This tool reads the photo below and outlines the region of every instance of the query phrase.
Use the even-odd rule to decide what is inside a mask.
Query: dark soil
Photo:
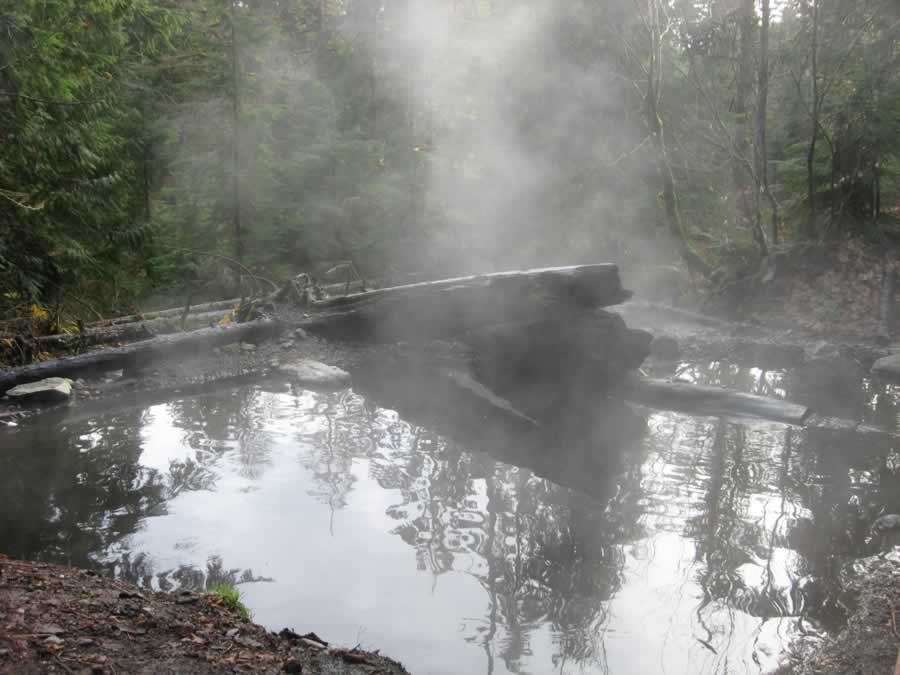
[[[312,633],[302,636],[289,628],[275,634],[242,618],[211,595],[187,593],[175,594],[149,592],[87,571],[53,565],[12,560],[0,554],[0,673],[139,673],[148,674],[269,673],[400,674],[406,672],[400,664],[371,651],[333,648]]]
[[[859,560],[849,565],[844,574],[844,585],[852,610],[845,629],[835,636],[826,640],[823,646],[808,657],[798,672],[804,675],[869,675],[896,672],[891,669],[900,666],[900,574],[900,547],[896,547],[890,552]]]

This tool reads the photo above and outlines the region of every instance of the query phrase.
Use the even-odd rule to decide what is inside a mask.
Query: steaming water
[[[606,475],[582,475],[576,490],[492,457],[492,447],[466,447],[428,430],[352,390],[326,394],[258,386],[58,425],[44,425],[0,436],[0,550],[15,556],[110,567],[117,575],[154,588],[196,587],[226,579],[238,581],[256,620],[273,629],[313,630],[334,642],[383,649],[417,673],[758,673],[772,669],[794,641],[841,625],[835,577],[842,561],[871,551],[866,529],[878,510],[898,507],[900,457],[888,439],[647,411],[647,435],[621,448],[597,450],[617,455]],[[783,376],[714,366],[685,368],[699,379],[722,379],[783,393]],[[863,382],[858,393],[868,410],[895,408],[891,391],[868,392]]]

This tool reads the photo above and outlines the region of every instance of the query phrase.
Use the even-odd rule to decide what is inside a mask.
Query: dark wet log
[[[533,358],[557,358],[562,350],[569,352],[577,346],[582,354],[603,353],[606,363],[621,362],[636,365],[647,355],[641,346],[633,357],[627,356],[629,334],[622,321],[609,315],[598,323],[592,319],[594,308],[620,302],[630,295],[621,286],[615,265],[587,265],[582,266],[511,272],[437,281],[383,289],[315,302],[311,308],[318,312],[294,325],[330,336],[374,341],[401,341],[425,343],[434,338],[454,338],[468,331],[499,323],[528,325],[542,320],[543,344],[529,355]],[[219,344],[257,337],[259,333],[274,332],[280,325],[266,322],[203,330],[151,339],[124,346],[33,365],[0,373],[0,392],[21,383],[53,376],[70,376],[93,370],[139,367],[156,358],[178,358],[188,351],[206,351]],[[581,315],[588,318],[584,325],[591,329],[575,328]],[[576,341],[568,338],[579,331],[584,334]],[[494,355],[502,360],[506,356],[501,349]]]
[[[558,308],[532,321],[503,323],[468,332],[460,338],[470,346],[473,354],[472,372],[489,387],[508,398],[530,415],[540,415],[565,408],[587,392],[601,391],[620,381],[626,373],[639,367],[649,353],[652,336],[645,331],[629,329],[620,316],[601,310],[582,312],[576,310],[562,311]]]
[[[215,347],[238,341],[253,341],[273,336],[284,328],[280,322],[264,320],[250,323],[203,329],[190,332],[156,337],[123,346],[81,354],[7,370],[0,373],[0,392],[4,392],[17,385],[50,377],[72,377],[121,368],[136,369],[161,358],[176,358],[205,353]]]
[[[582,310],[618,304],[629,298],[631,294],[622,288],[617,267],[613,264],[590,265],[507,272],[435,281],[381,289],[313,302],[311,310],[342,312],[340,320],[336,317],[320,329],[331,336],[344,337],[353,336],[371,341],[422,340],[437,338],[452,338],[472,329],[498,323],[532,321],[559,307],[574,307]]]
[[[797,425],[802,425],[812,413],[811,409],[805,406],[781,400],[732,391],[721,388],[677,382],[671,382],[630,375],[625,380],[623,391],[626,399],[655,408],[685,412],[693,415],[753,418]]]

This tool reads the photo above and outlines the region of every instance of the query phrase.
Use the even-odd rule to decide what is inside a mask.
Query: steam
[[[380,13],[390,29],[380,31],[372,48],[378,56],[379,72],[385,91],[404,92],[414,123],[421,128],[425,197],[418,224],[428,232],[420,254],[430,267],[448,267],[447,271],[481,271],[519,265],[542,265],[620,259],[624,252],[621,233],[635,230],[636,223],[653,226],[653,210],[640,212],[653,202],[640,180],[648,174],[645,161],[616,167],[616,158],[641,139],[639,120],[624,95],[622,79],[611,64],[603,60],[602,38],[583,50],[565,41],[589,38],[570,5],[546,0],[481,13],[444,0],[415,0],[402,12],[384,7]],[[643,191],[644,198],[628,198]]]

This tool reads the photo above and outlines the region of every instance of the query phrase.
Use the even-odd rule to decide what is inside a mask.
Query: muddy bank
[[[298,623],[296,631],[287,628],[276,634],[246,620],[212,595],[186,593],[174,594],[148,592],[89,571],[46,564],[13,560],[0,556],[0,673],[173,673],[184,674],[217,673],[289,673],[406,674],[402,665],[372,651],[336,648],[309,633]]]
[[[835,636],[826,639],[822,646],[807,656],[802,664],[793,671],[801,675],[869,675],[875,673],[893,673],[895,667],[900,668],[900,624],[900,546],[896,546],[891,551],[858,560],[847,565],[842,574],[842,582],[847,595],[846,603],[851,611],[846,627]]]

